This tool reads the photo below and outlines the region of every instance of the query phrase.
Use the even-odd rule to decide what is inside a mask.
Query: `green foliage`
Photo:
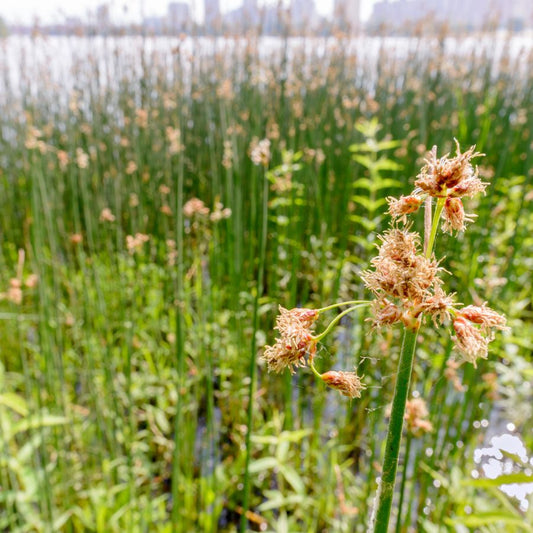
[[[435,432],[413,440],[407,453],[415,469],[405,484],[401,530],[517,529],[518,505],[495,487],[468,485],[472,451],[481,445],[486,429],[473,426],[493,413],[496,432],[502,422],[514,422],[531,454],[531,372],[533,236],[532,181],[531,64],[516,70],[511,56],[446,52],[430,42],[418,42],[401,57],[384,44],[375,63],[337,43],[324,54],[315,46],[281,48],[269,55],[254,41],[220,41],[217,53],[194,41],[174,42],[106,40],[99,59],[94,40],[69,41],[63,52],[73,57],[69,78],[55,78],[52,61],[34,64],[27,58],[47,57],[47,42],[35,39],[25,54],[9,36],[1,48],[2,74],[0,156],[0,339],[3,370],[0,392],[0,528],[11,531],[86,531],[235,532],[242,514],[248,405],[253,415],[249,528],[273,531],[365,531],[371,508],[398,354],[395,330],[368,333],[365,312],[344,320],[333,343],[317,353],[317,366],[333,357],[344,369],[356,366],[368,387],[360,401],[346,402],[304,374],[271,378],[260,364],[254,396],[248,397],[250,347],[270,342],[277,306],[313,306],[365,296],[358,275],[374,253],[375,236],[386,226],[386,196],[409,191],[426,149],[437,143],[440,153],[453,148],[453,137],[486,153],[480,175],[491,176],[488,194],[479,205],[466,205],[479,219],[459,238],[438,237],[447,258],[442,266],[455,273],[449,282],[508,316],[512,332],[496,341],[490,359],[473,368],[447,369],[451,346],[427,324],[418,350],[412,386],[427,402]],[[263,169],[252,165],[248,151],[253,138],[271,140],[267,199],[264,192]],[[262,209],[269,201],[264,280],[258,288]],[[202,200],[209,213],[185,214],[182,207],[193,197]],[[251,320],[258,293],[258,324]],[[20,304],[9,290],[21,286]],[[466,501],[480,516],[464,512]]]

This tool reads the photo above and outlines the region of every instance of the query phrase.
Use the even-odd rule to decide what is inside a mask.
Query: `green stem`
[[[360,303],[347,309],[338,315],[334,318],[323,332],[313,338],[318,342],[322,340],[331,330],[339,321],[342,317],[356,309],[362,307],[368,306],[371,302],[366,302],[364,303]]]
[[[326,307],[320,308],[317,310],[319,313],[327,311],[336,308],[347,305],[360,304],[365,303],[363,304],[370,303],[370,301],[368,300],[356,300],[352,301],[347,301],[333,304]]]
[[[320,373],[317,370],[312,362],[310,360],[309,365],[309,367],[315,375],[316,376],[320,379],[322,379],[322,377]]]
[[[262,209],[259,230],[259,259],[256,292],[254,300],[253,315],[253,329],[249,365],[249,378],[250,376],[248,395],[247,420],[247,430],[245,440],[246,455],[245,456],[242,510],[240,525],[240,532],[245,533],[248,523],[247,514],[249,506],[250,482],[251,436],[253,428],[253,414],[255,385],[257,377],[256,358],[256,333],[259,328],[259,301],[263,293],[264,287],[264,280],[267,236],[268,218],[268,189],[269,183],[265,173],[263,171]]]
[[[394,394],[388,431],[381,480],[378,490],[376,518],[373,533],[387,533],[391,509],[403,426],[405,407],[410,384],[417,336],[419,327],[415,329],[405,329],[399,363],[397,379]]]
[[[412,436],[409,432],[406,439],[404,465],[401,482],[400,489],[400,497],[398,507],[398,514],[396,524],[396,533],[401,533],[402,517],[402,510],[405,494],[405,490],[407,478],[407,465],[409,461],[410,452],[412,439]]]
[[[430,258],[432,253],[437,231],[440,218],[446,199],[445,197],[440,197],[437,202],[433,218],[431,232],[427,244],[425,248],[425,254],[426,258]]]

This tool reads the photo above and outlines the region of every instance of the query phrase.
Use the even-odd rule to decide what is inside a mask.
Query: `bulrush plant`
[[[394,489],[404,419],[414,436],[432,429],[431,422],[424,419],[427,414],[422,400],[407,402],[418,333],[421,325],[429,320],[437,329],[451,326],[456,354],[454,360],[476,364],[477,360],[487,358],[489,342],[494,339],[494,330],[506,328],[506,319],[485,304],[464,306],[456,301],[455,295],[445,292],[441,275],[444,270],[434,253],[435,240],[441,219],[443,230],[452,234],[466,230],[466,224],[473,221],[476,216],[464,213],[463,198],[485,192],[487,183],[482,181],[471,161],[482,154],[476,152],[474,146],[462,154],[458,142],[455,157],[445,156],[438,158],[436,147],[430,152],[410,194],[399,198],[388,198],[388,213],[392,218],[389,229],[379,237],[378,254],[371,261],[371,268],[362,272],[361,278],[374,297],[372,301],[353,301],[336,304],[316,310],[299,308],[288,310],[281,307],[275,326],[279,334],[274,344],[266,347],[262,356],[270,371],[279,372],[288,369],[293,373],[297,367],[308,366],[314,374],[326,384],[349,398],[359,398],[364,393],[365,385],[356,373],[333,370],[321,373],[315,368],[314,359],[318,344],[346,314],[362,306],[371,306],[373,328],[391,327],[398,323],[403,329],[403,338],[397,372],[385,450],[374,508],[369,521],[369,531],[384,533],[388,528]],[[313,334],[313,327],[321,314],[329,309],[347,307],[332,320],[321,334]],[[422,205],[425,209],[423,236],[414,231],[408,216],[417,214]]]

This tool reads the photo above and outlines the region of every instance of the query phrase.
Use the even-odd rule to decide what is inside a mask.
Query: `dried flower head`
[[[341,394],[350,398],[360,398],[362,390],[366,388],[364,384],[361,381],[360,377],[354,372],[332,371],[328,371],[321,375],[322,380],[330,387],[338,390]]]
[[[415,185],[431,196],[436,197],[448,196],[448,189],[454,189],[453,196],[470,196],[478,192],[484,191],[487,184],[482,182],[479,178],[477,170],[475,170],[470,162],[473,158],[484,155],[475,151],[475,146],[473,146],[463,153],[461,153],[459,144],[456,140],[456,157],[452,158],[448,158],[448,154],[440,158],[437,158],[437,147],[434,146],[425,162],[427,163],[422,169],[415,182]],[[464,190],[463,194],[460,192]]]
[[[126,246],[130,254],[133,254],[138,251],[141,250],[145,243],[150,240],[150,236],[145,234],[140,233],[136,233],[134,236],[130,235],[126,235]]]
[[[263,139],[259,141],[255,140],[251,142],[250,149],[250,157],[252,161],[255,165],[267,166],[271,158],[270,145],[271,144],[269,139]]]
[[[446,368],[444,372],[445,377],[452,383],[455,390],[459,392],[465,391],[463,386],[457,372],[457,370],[461,364],[453,359],[448,359],[446,363]]]
[[[186,218],[191,218],[196,215],[203,217],[208,216],[210,211],[208,207],[204,203],[203,201],[197,198],[192,198],[185,203],[183,207],[183,212]]]
[[[450,310],[454,307],[453,294],[446,294],[444,290],[438,285],[434,289],[434,293],[425,298],[425,300],[419,305],[418,309],[424,313],[430,315],[435,325],[442,324],[446,319],[450,321]]]
[[[460,198],[452,197],[447,197],[444,205],[443,214],[444,221],[443,226],[443,230],[451,234],[453,230],[460,231],[464,231],[465,227],[465,222],[472,222],[476,215],[470,214],[465,214],[462,202]]]
[[[116,219],[112,212],[109,208],[103,208],[101,212],[99,218],[100,221],[104,222],[112,222]]]
[[[7,291],[3,293],[0,293],[0,300],[5,299],[17,305],[21,304],[23,299],[22,284],[21,280],[17,278],[12,278],[9,282],[9,287]]]
[[[385,298],[377,299],[372,302],[373,322],[374,327],[379,328],[383,326],[391,325],[401,320],[402,314],[402,310],[396,305]]]
[[[394,218],[397,218],[404,223],[406,223],[406,215],[416,212],[422,204],[423,199],[416,195],[412,194],[408,196],[402,196],[398,199],[393,197],[388,197],[387,200],[389,207],[388,213]]]
[[[465,318],[461,316],[457,316],[453,321],[453,325],[456,335],[453,339],[457,348],[465,360],[471,363],[476,367],[478,358],[487,359],[489,339],[482,334],[480,330]]]
[[[316,340],[312,334],[311,329],[318,316],[318,311],[316,310],[301,308],[296,308],[288,310],[280,306],[275,328],[280,332],[280,338],[277,338],[274,346],[266,346],[262,357],[267,363],[268,371],[280,372],[287,368],[294,373],[294,367],[305,366],[307,355],[311,360],[316,350]]]
[[[415,303],[420,303],[431,294],[427,289],[440,283],[437,274],[439,270],[437,262],[429,259],[418,253],[419,243],[419,234],[409,232],[407,229],[392,228],[379,238],[383,241],[378,254],[371,262],[375,269],[374,271],[368,270],[363,272],[362,278],[367,287],[380,298],[388,296]]]
[[[476,324],[481,325],[481,328],[486,334],[491,335],[491,328],[503,330],[509,329],[506,326],[506,318],[484,304],[481,306],[476,306],[470,305],[458,311],[457,314]]]

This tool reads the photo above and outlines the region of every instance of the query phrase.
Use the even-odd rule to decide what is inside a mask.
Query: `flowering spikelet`
[[[457,316],[453,322],[453,325],[456,335],[453,339],[457,348],[462,355],[465,361],[472,363],[476,367],[478,358],[487,359],[489,338],[483,336],[480,330],[469,321],[461,316]]]
[[[451,234],[453,230],[460,231],[464,231],[465,227],[465,222],[472,222],[476,215],[469,214],[465,214],[463,205],[461,199],[456,197],[447,197],[445,203],[443,213],[444,222],[442,227],[444,231],[448,232]]]
[[[477,171],[472,166],[470,162],[473,158],[484,155],[475,151],[475,146],[473,146],[463,153],[461,153],[459,144],[456,140],[456,157],[452,158],[448,158],[448,154],[440,158],[437,158],[437,148],[435,145],[426,160],[426,164],[422,169],[415,182],[415,185],[433,197],[440,197],[448,195],[448,189],[453,189],[452,195],[457,197],[464,196],[471,196],[479,192],[483,192],[487,184],[482,182],[479,178]]]
[[[275,328],[280,332],[280,338],[277,338],[274,346],[266,346],[262,357],[267,363],[268,371],[280,372],[287,368],[294,373],[293,367],[304,366],[306,362],[305,357],[312,358],[316,349],[316,341],[311,332],[311,328],[318,316],[318,311],[309,309],[297,308],[288,310],[280,306],[279,309],[280,313],[276,319],[276,324]]]
[[[361,398],[361,391],[366,388],[364,384],[361,381],[360,377],[354,372],[333,371],[329,371],[321,375],[322,380],[330,387],[338,390],[341,394],[350,398]]]
[[[396,305],[385,298],[374,300],[372,303],[372,309],[374,318],[373,323],[374,327],[379,328],[385,325],[391,325],[401,320],[402,310]]]
[[[434,289],[434,293],[426,298],[418,307],[419,310],[426,314],[430,315],[435,325],[442,324],[445,319],[450,319],[450,311],[453,307],[453,294],[446,294],[442,288],[437,285]]]
[[[387,200],[389,207],[388,213],[394,218],[398,218],[404,223],[406,223],[406,215],[416,212],[421,205],[423,200],[421,197],[412,194],[408,196],[402,196],[398,199],[392,197],[388,197]]]
[[[266,167],[271,159],[271,155],[270,146],[271,144],[269,139],[263,139],[259,141],[255,139],[250,146],[250,157],[252,161],[255,165],[261,165]]]
[[[419,238],[417,234],[395,228],[393,228],[380,237],[382,244],[379,249],[379,254],[371,262],[375,269],[362,272],[362,278],[367,287],[379,297],[389,296],[414,303],[423,301],[429,294],[428,289],[435,284],[439,284],[440,280],[436,277],[439,269],[436,261],[428,259],[422,255],[418,254]]]
[[[471,322],[481,325],[481,329],[487,334],[491,334],[491,328],[494,328],[502,330],[508,329],[506,326],[506,318],[490,308],[484,303],[482,306],[476,306],[470,305],[458,311],[458,315],[462,316]]]
[[[183,207],[183,212],[185,217],[191,218],[196,215],[203,217],[208,216],[210,212],[209,208],[205,205],[203,201],[197,198],[192,198],[186,202]]]

